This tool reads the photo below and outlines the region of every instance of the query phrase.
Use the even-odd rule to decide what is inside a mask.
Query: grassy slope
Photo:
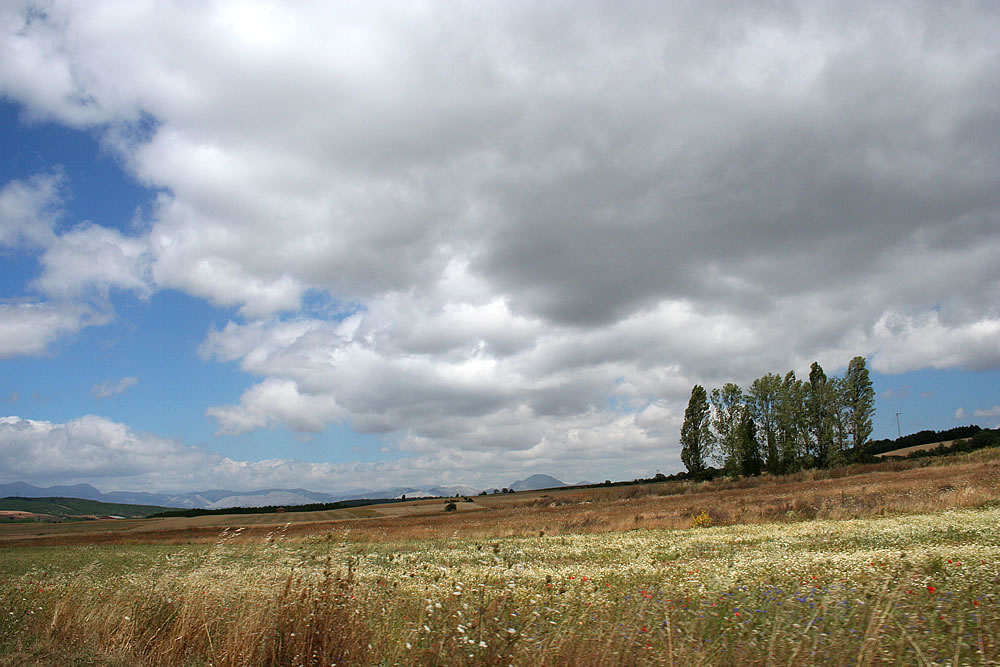
[[[940,446],[948,447],[959,440],[946,440],[943,441],[907,447],[890,451],[875,455],[877,459],[894,456],[903,457],[918,451],[926,451],[933,450]]]
[[[169,508],[138,505],[110,503],[75,498],[55,497],[33,498],[9,497],[0,499],[0,510],[15,510],[64,517],[119,516],[133,518],[145,517]]]

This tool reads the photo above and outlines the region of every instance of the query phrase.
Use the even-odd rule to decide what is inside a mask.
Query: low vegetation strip
[[[240,530],[224,531],[214,544],[9,549],[0,561],[0,659],[9,664],[87,661],[149,665],[340,664],[430,665],[495,664],[533,665],[760,664],[995,664],[1000,658],[1000,527],[1000,506],[906,516],[758,525],[477,539],[356,541],[348,523],[336,531],[294,539],[278,530],[253,543],[242,542]]]
[[[153,518],[184,517],[215,516],[249,514],[270,514],[285,513],[290,509],[296,512],[325,512],[373,505],[401,503],[406,501],[402,499],[390,498],[392,499],[356,499],[340,501],[329,503],[315,503],[288,507],[282,506],[240,507],[233,507],[214,509],[197,508],[189,509],[173,509],[159,508],[159,512],[149,515]]]
[[[945,450],[951,447],[957,441],[951,440],[932,443],[921,445],[916,445],[899,449],[893,450],[883,453],[875,455],[877,458],[896,457],[905,457],[917,452],[932,452],[938,449]]]
[[[110,503],[76,498],[58,497],[41,497],[37,498],[15,497],[0,498],[0,510],[10,510],[70,519],[91,518],[106,516],[117,516],[133,518],[146,517],[166,509],[165,507]]]

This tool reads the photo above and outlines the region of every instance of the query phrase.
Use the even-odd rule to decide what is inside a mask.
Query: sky
[[[1000,426],[1000,45],[1000,6],[995,3],[774,2],[770,3],[592,2],[20,2],[0,5],[0,482],[90,483],[103,491],[298,488],[329,492],[438,484],[494,488],[542,472],[569,482],[627,479],[680,471],[679,430],[692,385],[742,384],[770,372],[806,375],[813,360],[838,376],[856,354],[866,357],[877,396],[873,438],[965,425]]]

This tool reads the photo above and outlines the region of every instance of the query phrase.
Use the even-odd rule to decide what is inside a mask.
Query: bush
[[[707,528],[713,526],[713,518],[704,510],[699,514],[692,517],[692,528]]]
[[[457,509],[457,505],[453,502],[449,502],[445,507],[444,511],[446,512],[450,512],[458,510]]]

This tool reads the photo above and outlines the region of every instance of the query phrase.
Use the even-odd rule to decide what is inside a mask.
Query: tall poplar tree
[[[806,401],[807,389],[803,382],[797,379],[794,371],[789,371],[782,380],[777,409],[777,426],[778,438],[784,472],[792,472],[800,468],[808,451],[809,435]]]
[[[845,378],[835,377],[830,377],[827,384],[829,401],[828,412],[830,427],[830,445],[827,453],[826,462],[826,467],[834,467],[846,464],[850,459],[850,417],[847,400],[846,383]]]
[[[765,467],[770,474],[779,474],[784,472],[781,452],[778,440],[778,412],[782,380],[777,374],[769,373],[753,381],[747,395],[747,404],[756,423],[755,433],[760,442],[760,449],[763,455]]]
[[[692,390],[688,405],[686,409],[680,437],[682,447],[681,452],[681,460],[691,474],[698,475],[706,469],[706,460],[710,450],[712,439],[710,427],[710,413],[707,393],[703,386],[696,384]]]
[[[873,428],[872,418],[875,412],[874,401],[874,392],[867,368],[865,357],[857,356],[850,361],[844,381],[843,392],[848,424],[847,428],[851,438],[851,446],[854,457],[858,460],[864,458]]]
[[[713,411],[712,424],[719,453],[727,473],[734,475],[741,474],[742,468],[741,461],[747,445],[744,440],[747,429],[741,427],[747,413],[744,394],[739,386],[733,383],[725,383],[721,389],[712,389],[711,400]]]
[[[757,438],[756,425],[751,408],[745,404],[740,408],[736,430],[736,445],[734,467],[742,476],[759,476],[763,470],[764,462],[761,455],[761,449]]]
[[[829,462],[830,453],[833,446],[833,433],[832,412],[835,401],[831,385],[824,371],[818,362],[812,362],[810,369],[806,402],[810,430],[812,437],[811,453],[814,467],[826,467]]]

